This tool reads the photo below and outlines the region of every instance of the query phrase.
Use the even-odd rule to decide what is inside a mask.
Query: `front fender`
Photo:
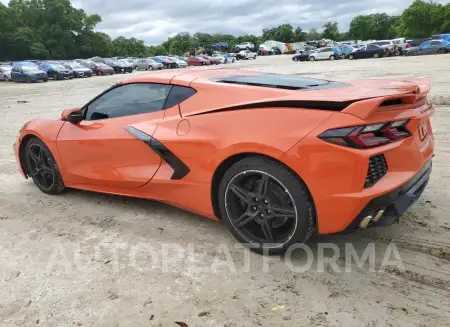
[[[37,137],[43,142],[44,142],[51,152],[55,159],[62,174],[63,172],[63,166],[56,144],[58,134],[65,122],[58,120],[43,120],[39,119],[30,121],[25,124],[20,131],[17,140],[14,144],[14,150],[18,164],[22,174],[26,177],[27,174],[23,158],[26,142],[32,137]]]

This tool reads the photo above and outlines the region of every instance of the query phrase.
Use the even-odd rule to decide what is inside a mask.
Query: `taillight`
[[[404,139],[412,135],[407,129],[406,126],[410,120],[400,120],[391,122],[360,126],[348,127],[328,130],[317,136],[321,139],[330,143],[350,147],[364,149],[371,148],[387,144]]]

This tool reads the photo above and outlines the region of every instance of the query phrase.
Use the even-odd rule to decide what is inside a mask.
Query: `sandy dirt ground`
[[[0,326],[108,326],[200,326],[226,327],[281,326],[450,326],[450,138],[449,55],[438,56],[294,63],[289,56],[263,57],[234,64],[248,69],[333,79],[427,77],[432,81],[431,98],[437,109],[432,121],[436,140],[436,153],[431,181],[420,200],[406,212],[399,223],[387,228],[366,230],[351,234],[315,237],[307,244],[312,250],[312,264],[308,266],[309,252],[300,249],[287,259],[275,257],[269,258],[249,253],[238,247],[224,225],[157,202],[70,190],[59,196],[49,196],[40,192],[30,180],[25,181],[17,171],[12,148],[17,133],[26,121],[39,117],[58,118],[63,108],[80,106],[124,76],[115,76],[34,84],[0,84]],[[366,260],[362,265],[347,259],[346,247],[355,249],[360,256],[369,248],[375,252],[374,261]],[[336,256],[335,265],[323,263],[332,256]],[[321,252],[324,243],[330,249]]]

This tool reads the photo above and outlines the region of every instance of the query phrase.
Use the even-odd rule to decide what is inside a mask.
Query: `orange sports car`
[[[397,81],[379,80],[359,80],[345,83],[294,76],[218,68],[183,71],[166,71],[130,78],[111,87],[80,108],[65,109],[59,120],[33,120],[23,126],[14,147],[19,167],[25,178],[31,177],[38,188],[47,194],[59,194],[66,188],[72,188],[159,200],[217,220],[224,220],[237,239],[257,251],[268,253],[282,252],[295,243],[305,242],[313,233],[327,234],[392,224],[421,195],[429,179],[434,148],[430,117],[435,110],[427,98],[430,82],[422,78]]]

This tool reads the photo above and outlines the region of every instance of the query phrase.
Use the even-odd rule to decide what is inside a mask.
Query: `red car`
[[[220,64],[220,61],[213,57],[212,57],[205,55],[201,55],[200,57],[206,60],[210,61],[210,64]]]
[[[92,62],[92,63],[87,64],[87,67],[91,69],[95,75],[113,75],[115,72],[113,68],[105,64],[101,63],[96,63]]]
[[[212,62],[200,56],[194,56],[192,57],[188,57],[185,61],[189,64],[187,65],[193,66],[210,65],[211,63]]]

